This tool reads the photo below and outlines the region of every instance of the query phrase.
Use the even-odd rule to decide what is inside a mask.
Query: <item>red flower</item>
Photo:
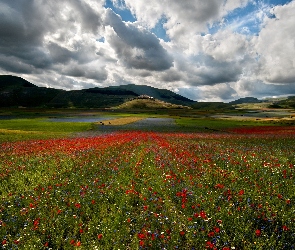
[[[141,239],[145,239],[146,237],[145,238],[145,234],[141,233],[138,233],[138,238]]]
[[[180,235],[183,236],[185,235],[185,231],[180,231]]]
[[[256,228],[255,233],[257,237],[261,236],[261,230],[257,229]]]
[[[81,208],[81,204],[79,203],[75,203],[75,207],[79,209]]]
[[[213,237],[215,233],[212,231],[208,233],[208,237]]]
[[[102,234],[98,234],[97,238],[100,240],[101,238],[102,240],[103,235]]]
[[[144,246],[144,244],[145,244],[143,240],[140,240],[139,244],[140,246]]]
[[[244,190],[240,190],[238,194],[241,196],[244,194]]]
[[[206,213],[203,211],[200,212],[200,217],[203,217],[201,218],[206,219]]]
[[[206,248],[213,249],[214,248],[214,244],[212,242],[208,241],[206,243]]]
[[[288,231],[290,229],[285,225],[282,226],[283,231]]]

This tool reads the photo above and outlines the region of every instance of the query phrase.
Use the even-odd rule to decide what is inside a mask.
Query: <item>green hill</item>
[[[139,85],[128,85],[114,86],[102,88],[94,88],[79,90],[74,90],[68,91],[42,87],[38,87],[22,78],[16,76],[2,75],[0,78],[0,107],[16,107],[20,106],[27,107],[42,107],[65,108],[73,107],[80,108],[108,108],[120,105],[141,95],[148,95],[165,102],[179,105],[188,106],[196,102],[168,90]]]
[[[126,102],[116,107],[113,108],[117,109],[189,109],[190,107],[170,103],[155,99],[135,99]]]

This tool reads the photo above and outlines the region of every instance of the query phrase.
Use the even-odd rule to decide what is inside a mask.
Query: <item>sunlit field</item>
[[[295,198],[294,175],[295,153],[294,146],[295,130],[293,126],[267,126],[263,127],[231,128],[226,131],[207,133],[180,133],[128,131],[114,132],[88,137],[34,140],[0,143],[0,248],[5,249],[207,249],[293,249],[295,245]]]

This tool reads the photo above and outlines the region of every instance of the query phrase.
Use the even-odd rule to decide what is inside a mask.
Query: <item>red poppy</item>
[[[146,237],[145,238],[145,234],[141,233],[138,233],[138,238],[141,239],[145,239]]]
[[[238,194],[241,196],[244,195],[244,190],[240,190]]]
[[[212,231],[208,233],[208,237],[213,237],[215,233]]]
[[[203,217],[201,218],[206,219],[206,213],[203,211],[200,212],[200,217]]]
[[[206,248],[213,249],[214,248],[214,244],[212,242],[208,241],[206,243]]]
[[[255,233],[257,237],[261,236],[261,230],[257,229],[256,228]]]
[[[103,235],[102,234],[98,234],[97,238],[100,240],[101,238],[102,240]]]

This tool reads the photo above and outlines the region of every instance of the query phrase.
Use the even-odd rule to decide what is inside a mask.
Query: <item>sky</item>
[[[295,95],[295,0],[161,0],[49,0],[0,0],[0,74],[19,76],[38,86],[69,90],[130,84],[144,85],[171,90],[195,101],[218,101],[227,102],[249,96],[260,98]]]

